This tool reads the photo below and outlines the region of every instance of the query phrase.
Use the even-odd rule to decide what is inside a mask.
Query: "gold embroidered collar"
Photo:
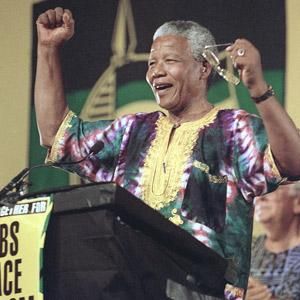
[[[157,132],[155,138],[152,142],[145,160],[144,169],[142,180],[143,200],[151,207],[158,210],[169,205],[176,197],[179,191],[184,191],[187,180],[186,176],[187,170],[191,164],[191,155],[199,135],[199,131],[210,124],[215,120],[219,108],[214,108],[203,117],[195,121],[183,123],[178,127],[171,123],[167,116],[161,116],[156,123]]]

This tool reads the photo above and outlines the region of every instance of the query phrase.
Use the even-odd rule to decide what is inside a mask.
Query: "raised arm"
[[[74,32],[74,22],[72,14],[69,10],[58,7],[47,11],[39,16],[36,22],[38,39],[37,46],[37,64],[34,97],[35,97],[35,106],[40,137],[40,143],[45,146],[51,147],[53,141],[58,129],[69,109],[67,105],[65,97],[59,52],[62,44],[73,36]]]
[[[284,176],[300,176],[300,138],[296,126],[276,98],[275,95],[271,95],[269,87],[264,78],[261,64],[261,60],[259,52],[250,42],[244,39],[237,39],[233,45],[227,48],[235,64],[239,71],[241,79],[247,88],[252,99],[256,102],[256,106],[265,126],[272,152],[276,160],[279,169]],[[267,98],[261,101],[259,98]],[[267,97],[260,97],[264,95]]]

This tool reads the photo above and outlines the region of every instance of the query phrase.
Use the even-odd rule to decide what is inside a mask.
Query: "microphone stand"
[[[0,192],[0,207],[3,206],[13,207],[17,202],[20,196],[24,194],[25,188],[25,187],[29,184],[24,181],[27,176],[32,169],[42,167],[51,167],[55,165],[51,163],[52,164],[39,164],[29,168],[25,168],[14,177]]]
[[[25,177],[27,177],[31,170],[42,167],[57,167],[71,165],[80,163],[89,158],[93,155],[95,155],[103,149],[104,145],[103,141],[97,141],[91,148],[89,152],[85,157],[80,160],[71,162],[65,162],[55,163],[41,164],[35,165],[29,168],[25,168],[14,177],[0,192],[0,206],[6,206],[10,207],[14,206],[17,202],[20,196],[24,193],[25,186],[29,184],[24,181]],[[15,189],[15,192],[12,191]]]

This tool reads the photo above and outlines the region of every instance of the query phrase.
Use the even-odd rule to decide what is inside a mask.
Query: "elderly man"
[[[74,35],[74,20],[69,9],[55,8],[40,15],[37,21],[38,39],[38,57],[35,88],[35,102],[41,143],[49,149],[48,161],[68,162],[81,160],[89,154],[93,145],[100,141],[104,144],[101,152],[67,169],[93,181],[115,181],[153,208],[225,258],[232,260],[236,276],[231,285],[227,284],[223,295],[227,299],[242,299],[248,282],[252,221],[252,202],[254,197],[266,192],[278,184],[283,177],[300,175],[300,161],[296,158],[300,156],[300,140],[295,126],[276,99],[272,87],[267,84],[264,79],[258,50],[246,39],[237,39],[227,50],[239,71],[241,80],[248,90],[259,111],[261,118],[240,110],[215,108],[207,99],[208,84],[213,68],[202,55],[205,45],[215,45],[214,38],[207,29],[192,21],[172,21],[161,26],[154,34],[146,77],[160,106],[168,111],[167,115],[161,112],[145,113],[124,116],[114,121],[83,122],[69,109],[65,99],[59,54],[60,46]],[[174,284],[166,289],[168,297],[172,299],[208,299]]]

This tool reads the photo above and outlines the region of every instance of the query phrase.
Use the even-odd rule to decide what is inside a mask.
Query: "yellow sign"
[[[53,204],[50,197],[41,197],[39,198],[19,201],[15,206],[11,208],[4,206],[0,207],[0,300],[43,300],[41,271],[42,267],[42,254],[49,217]]]

